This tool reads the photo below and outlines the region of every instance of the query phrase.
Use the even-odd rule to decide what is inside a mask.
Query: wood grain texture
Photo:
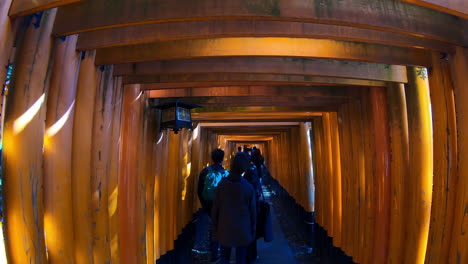
[[[242,73],[275,74],[302,75],[334,77],[406,83],[407,81],[406,69],[404,66],[381,64],[333,60],[318,60],[302,58],[289,58],[237,57],[223,58],[200,59],[167,61],[162,61],[146,62],[131,64],[119,64],[115,66],[114,75],[136,76],[145,75],[161,75],[178,74],[201,73]]]
[[[24,16],[38,12],[53,8],[62,6],[73,3],[79,2],[85,0],[37,0],[33,1],[29,0],[13,0],[11,7],[9,11],[9,16],[14,17]]]
[[[128,63],[148,61],[197,58],[252,56],[277,57],[294,57],[324,59],[353,60],[357,61],[404,65],[428,66],[431,62],[430,57],[426,50],[373,44],[322,39],[316,39],[273,37],[260,38],[256,37],[246,37],[242,38],[221,38],[186,40],[178,40],[119,47],[98,49],[96,60],[97,65]]]
[[[119,207],[118,199],[119,193],[119,177],[120,173],[119,168],[119,152],[121,144],[120,137],[121,133],[121,125],[123,93],[123,87],[121,77],[114,77],[113,85],[114,84],[112,100],[112,121],[110,145],[109,162],[108,185],[108,203],[109,225],[109,233],[111,257],[111,264],[120,264],[120,255],[119,248],[120,244],[119,221],[118,209]]]
[[[39,24],[38,29],[31,23],[24,23],[21,28],[24,32],[24,36],[19,42],[18,51],[15,63],[15,70],[11,80],[5,119],[2,177],[4,181],[4,223],[8,261],[14,263],[46,263],[46,254],[44,232],[44,223],[43,184],[43,172],[42,167],[43,161],[44,121],[46,117],[46,107],[44,103],[50,81],[50,66],[52,62],[51,53],[52,41],[50,37],[56,10],[52,10],[44,13],[42,21],[31,21]],[[37,109],[28,123],[18,127],[18,119],[26,113],[36,103]]]
[[[399,0],[401,1],[421,6],[426,7],[450,14],[468,19],[468,2],[461,0]]]
[[[98,69],[94,66],[95,51],[89,51],[82,55],[80,65],[79,76],[77,86],[73,130],[72,153],[72,168],[71,166],[72,184],[73,214],[75,241],[75,263],[80,264],[93,264],[93,229],[92,225],[93,221],[92,216],[91,195],[91,159],[92,147],[95,93],[98,87]]]
[[[448,61],[438,53],[433,53],[433,66],[428,75],[429,79],[433,124],[434,156],[433,200],[431,212],[431,219],[426,257],[425,263],[447,263],[449,259],[450,248],[454,215],[457,180],[457,167],[458,159],[456,119],[453,82],[451,77],[449,65]]]
[[[390,229],[388,256],[387,263],[400,263],[403,261],[404,249],[405,215],[405,184],[408,180],[409,158],[408,125],[407,109],[405,91],[403,84],[394,84],[389,86],[386,90],[388,109],[391,156],[390,165],[391,188]]]
[[[49,263],[67,263],[75,261],[75,254],[72,197],[72,177],[71,173],[72,159],[72,147],[73,125],[77,83],[79,71],[80,56],[76,51],[77,35],[68,36],[65,40],[55,39],[55,54],[47,103],[46,131],[44,141],[44,181],[45,233],[48,259]]]
[[[130,45],[173,40],[231,37],[290,37],[327,39],[349,41],[356,41],[394,46],[409,47],[415,47],[446,52],[455,51],[451,44],[438,40],[398,33],[365,28],[359,28],[343,25],[322,24],[293,21],[249,20],[209,20],[207,21],[188,21],[170,22],[111,28],[80,33],[80,37],[78,41],[78,50],[85,50]]]
[[[390,194],[391,190],[390,179],[390,141],[389,136],[387,104],[385,92],[384,88],[370,88],[370,92],[371,106],[374,120],[375,146],[375,158],[374,169],[376,201],[376,205],[375,212],[376,216],[373,260],[376,263],[385,263],[388,255],[390,212]]]
[[[468,203],[468,193],[466,189],[468,185],[468,170],[465,161],[467,157],[468,143],[466,136],[467,126],[468,122],[467,117],[468,110],[466,102],[468,96],[466,86],[468,82],[468,50],[463,48],[457,48],[457,52],[451,58],[451,70],[454,86],[457,127],[458,159],[459,162],[457,171],[458,175],[458,179],[456,191],[456,201],[454,215],[454,220],[452,234],[452,240],[450,248],[449,263],[463,263],[468,261],[468,235],[466,231],[468,224],[468,211],[466,210]]]
[[[120,161],[119,165],[120,169],[119,182],[119,219],[120,241],[120,256],[121,263],[132,263],[141,264],[137,262],[138,258],[137,244],[140,239],[138,236],[137,217],[138,210],[137,197],[137,159],[139,136],[139,130],[141,119],[141,111],[140,104],[135,102],[140,92],[139,85],[126,85],[124,89],[122,108],[121,143],[120,154]]]
[[[172,21],[202,20],[213,19],[266,19],[270,20],[316,22],[325,24],[348,25],[365,28],[373,28],[388,31],[393,31],[439,39],[457,43],[461,43],[463,38],[459,20],[455,17],[433,10],[401,2],[394,1],[340,0],[332,0],[325,3],[319,1],[283,0],[273,1],[253,0],[237,1],[233,0],[220,2],[212,0],[207,0],[194,2],[189,0],[181,1],[160,0],[148,2],[144,0],[135,1],[121,0],[110,3],[103,0],[95,0],[71,5],[61,9],[54,30],[55,34],[62,35],[105,28]]]
[[[419,264],[424,263],[426,254],[429,230],[432,199],[433,169],[433,147],[430,97],[426,69],[416,67],[408,68],[409,82],[406,91],[408,118],[410,161],[409,174],[405,197],[407,206],[405,207],[406,231],[405,241],[413,247],[405,249],[404,262]]]
[[[92,147],[92,160],[91,183],[92,207],[93,229],[93,253],[94,263],[109,263],[111,259],[111,251],[109,227],[109,215],[108,204],[109,190],[108,186],[110,154],[110,146],[112,118],[112,100],[114,91],[113,78],[112,74],[113,66],[104,66],[99,69],[99,79],[95,99]]]

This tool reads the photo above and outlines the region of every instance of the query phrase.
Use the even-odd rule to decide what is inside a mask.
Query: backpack
[[[206,176],[205,178],[204,187],[202,195],[203,199],[208,201],[212,201],[214,200],[215,192],[216,188],[221,180],[229,175],[227,170],[222,170],[218,171],[214,170],[210,167],[207,167],[208,171]]]

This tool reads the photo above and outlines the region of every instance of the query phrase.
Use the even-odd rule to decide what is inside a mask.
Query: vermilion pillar
[[[370,99],[373,118],[373,127],[375,143],[374,177],[375,181],[374,187],[376,196],[375,209],[375,229],[374,246],[373,263],[385,263],[387,258],[388,250],[389,227],[390,219],[390,171],[390,149],[388,121],[387,102],[384,88],[373,88],[370,89]]]

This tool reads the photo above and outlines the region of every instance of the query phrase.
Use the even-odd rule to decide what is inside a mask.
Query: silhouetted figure
[[[242,178],[242,174],[249,168],[249,159],[245,153],[239,153],[234,157],[229,176],[221,181],[217,188],[212,213],[213,232],[216,239],[221,245],[221,264],[229,264],[232,247],[236,247],[236,263],[241,264],[247,263],[247,247],[251,242],[255,240],[256,228],[256,203],[255,192],[252,186],[246,180]]]
[[[217,187],[223,178],[226,178],[229,173],[224,169],[222,165],[224,158],[224,152],[220,149],[215,149],[212,153],[211,157],[212,157],[213,164],[207,168],[203,169],[199,176],[198,187],[198,196],[202,206],[203,211],[210,216],[212,210],[215,193]],[[210,230],[210,246],[211,258],[210,262],[215,262],[219,260],[219,244],[213,237],[212,230]]]
[[[262,167],[264,160],[259,149],[255,149],[252,155],[251,162],[248,169],[245,174],[244,178],[251,184],[254,189],[255,193],[257,209],[257,220],[259,211],[260,213],[259,206],[259,202],[262,191],[261,179],[262,175]],[[248,247],[248,263],[254,263],[257,259],[257,242],[255,239]]]
[[[240,145],[238,148],[238,153],[241,152],[242,152],[242,147]]]

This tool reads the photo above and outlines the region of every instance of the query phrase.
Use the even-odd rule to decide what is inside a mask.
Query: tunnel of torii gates
[[[7,263],[119,263],[128,264],[153,263],[174,249],[174,242],[200,207],[195,191],[198,174],[210,161],[210,151],[218,146],[226,151],[226,168],[239,144],[259,144],[271,174],[306,212],[314,213],[316,226],[324,229],[335,245],[357,263],[468,263],[468,2],[463,0],[82,0],[0,0],[0,82],[5,84],[2,117],[2,153],[3,228]],[[191,111],[195,129],[175,133],[160,129],[158,105],[177,99],[203,106]]]

